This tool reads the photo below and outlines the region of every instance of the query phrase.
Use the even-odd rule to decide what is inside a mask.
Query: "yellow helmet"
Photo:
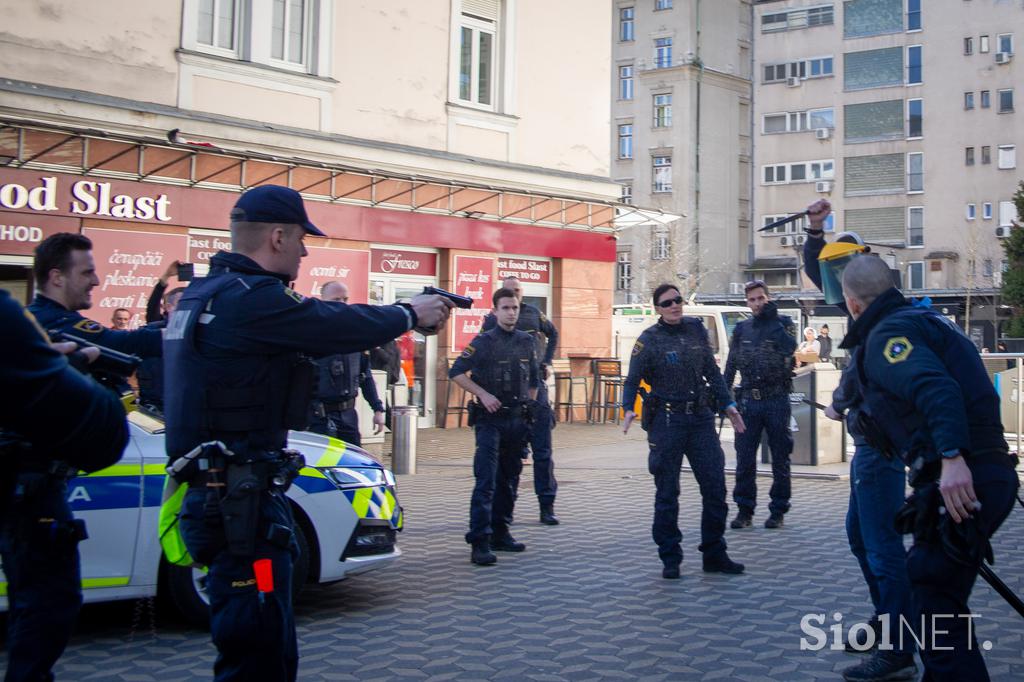
[[[856,232],[844,232],[839,234],[833,242],[827,244],[820,253],[818,258],[822,282],[822,289],[826,302],[830,304],[837,304],[843,302],[842,281],[843,272],[852,259],[871,251]]]

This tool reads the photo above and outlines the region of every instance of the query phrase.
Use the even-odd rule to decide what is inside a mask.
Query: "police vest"
[[[792,369],[792,354],[781,348],[777,336],[783,334],[788,335],[786,328],[790,321],[787,316],[779,316],[774,320],[759,321],[755,320],[745,321],[737,328],[738,342],[736,366],[741,375],[743,389],[755,389],[774,391],[780,394],[790,393]]]
[[[357,397],[358,387],[361,377],[360,369],[362,353],[349,353],[329,356],[317,360],[317,387],[314,396],[316,400],[343,402]]]

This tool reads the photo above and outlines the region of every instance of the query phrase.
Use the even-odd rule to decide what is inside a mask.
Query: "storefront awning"
[[[626,205],[621,205],[616,210],[616,215],[614,221],[614,227],[615,231],[635,227],[652,227],[663,226],[683,218],[685,214],[674,214],[652,209],[644,209]]]

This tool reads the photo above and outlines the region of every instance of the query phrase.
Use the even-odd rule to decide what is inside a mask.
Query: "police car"
[[[144,411],[130,413],[131,439],[118,465],[69,481],[69,503],[76,517],[86,521],[89,537],[79,545],[83,593],[85,603],[160,596],[175,606],[186,619],[199,625],[208,622],[205,575],[200,569],[173,565],[164,558],[158,536],[158,519],[165,479],[164,422]],[[305,583],[327,583],[388,565],[401,555],[395,536],[403,527],[403,512],[397,500],[395,476],[362,449],[319,434],[291,432],[288,446],[303,453],[307,465],[287,492],[296,521],[296,534],[301,554],[295,565],[294,593]],[[5,578],[0,584],[0,612],[8,609]]]

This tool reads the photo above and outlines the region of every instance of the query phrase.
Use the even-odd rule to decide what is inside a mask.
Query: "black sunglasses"
[[[674,304],[682,304],[683,300],[682,296],[676,296],[676,297],[660,301],[657,305],[662,308],[667,308]]]
[[[766,288],[766,283],[762,280],[751,280],[744,285],[744,291],[748,293],[750,291],[757,288]]]

